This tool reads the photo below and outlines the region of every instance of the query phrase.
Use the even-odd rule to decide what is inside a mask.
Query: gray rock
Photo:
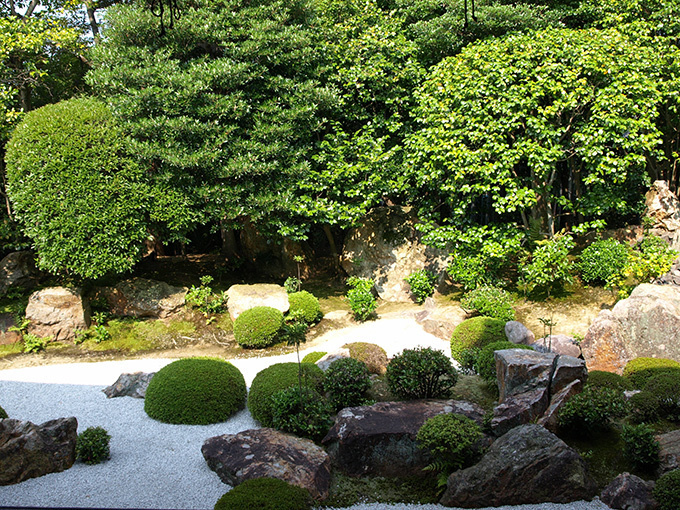
[[[570,356],[577,358],[582,355],[580,347],[572,337],[560,334],[558,335],[549,335],[543,338],[542,337],[529,345],[542,352],[552,352],[563,355]]]
[[[493,443],[479,463],[469,468],[455,472],[449,476],[446,490],[440,502],[444,506],[470,508],[493,507],[505,505],[538,504],[547,502],[564,503],[593,498],[597,487],[589,475],[585,462],[577,453],[549,431],[538,425],[523,425],[513,429]]]
[[[640,478],[629,473],[625,472],[617,476],[603,491],[601,495],[601,501],[614,510],[655,510],[659,506],[652,496],[652,492],[655,484],[651,481],[647,482]]]
[[[585,361],[568,355],[560,355],[556,360],[551,378],[551,394],[555,395],[574,381],[580,381],[581,385],[576,389],[580,391],[587,380],[588,374]]]
[[[61,287],[50,287],[35,292],[30,296],[26,310],[26,317],[30,322],[28,332],[39,337],[51,337],[54,341],[74,339],[77,331],[87,329],[90,324],[90,311],[88,302],[84,300],[79,289],[72,289]]]
[[[10,288],[17,288],[32,289],[38,284],[41,275],[40,271],[36,268],[34,256],[31,251],[19,251],[8,254],[0,262],[0,296],[4,296]]]
[[[680,228],[680,202],[674,193],[670,191],[667,181],[657,180],[652,185],[652,186],[645,196],[646,211],[644,215],[654,221],[653,228],[658,228],[673,232]]]
[[[345,348],[342,348],[332,353],[328,353],[318,360],[315,364],[322,370],[326,372],[332,363],[337,360],[350,357],[349,349]]]
[[[535,334],[519,321],[508,321],[505,326],[505,333],[508,341],[518,344],[533,344],[535,340]]]
[[[77,436],[77,421],[75,417],[52,420],[37,426],[30,422],[8,418],[0,420],[0,485],[16,484],[30,478],[38,477],[50,473],[63,471],[71,467],[75,460],[75,452]]]
[[[264,284],[242,285],[232,285],[227,291],[228,298],[228,307],[231,318],[234,320],[245,310],[259,306],[266,306],[274,308],[284,313],[288,311],[289,307],[288,295],[286,291],[282,286],[273,284]]]
[[[146,391],[151,380],[155,373],[150,373],[137,372],[133,373],[127,373],[121,374],[114,384],[101,390],[106,394],[107,398],[112,398],[125,396],[129,396],[135,398],[145,398]]]
[[[16,331],[11,331],[10,328],[15,327],[16,323],[14,314],[10,313],[0,313],[0,345],[8,345],[22,340],[22,337],[20,333]]]
[[[548,408],[537,422],[537,424],[542,426],[554,433],[557,432],[559,424],[558,420],[559,412],[566,402],[572,397],[582,391],[583,387],[583,382],[580,380],[574,380],[565,387],[561,389],[558,393],[552,395]]]
[[[491,422],[491,428],[496,436],[501,436],[517,426],[537,421],[545,412],[549,408],[550,400],[549,385],[542,386],[509,396],[501,403],[494,408],[493,415]]]
[[[499,392],[499,402],[503,402],[510,396],[530,391],[538,387],[549,388],[554,365],[557,355],[553,353],[540,353],[532,350],[522,349],[497,350],[494,354],[496,362],[497,377]]]
[[[133,278],[121,282],[112,287],[101,288],[97,295],[106,300],[113,314],[121,316],[143,317],[165,319],[181,312],[185,304],[186,288],[172,286],[167,283],[143,278]]]
[[[310,440],[300,438],[268,428],[253,430],[247,430],[234,435],[223,435],[207,439],[202,446],[202,453],[210,469],[216,472],[224,483],[234,486],[253,478],[269,477],[280,479],[308,490],[314,499],[323,499],[327,497],[330,489],[330,458],[323,449]]]
[[[422,326],[425,331],[446,341],[450,341],[453,332],[458,325],[466,319],[467,314],[463,309],[458,306],[443,306],[435,305],[432,299],[429,306],[427,300],[425,309],[415,314],[415,319]]]
[[[660,460],[659,469],[659,473],[662,474],[680,468],[680,430],[676,430],[657,436],[660,446],[659,456]]]

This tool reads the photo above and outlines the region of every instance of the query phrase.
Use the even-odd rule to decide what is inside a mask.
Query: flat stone
[[[289,309],[288,295],[283,286],[272,284],[264,284],[242,285],[232,285],[227,291],[228,299],[228,307],[231,318],[234,320],[245,310],[259,306],[265,306],[274,308],[285,314]]]

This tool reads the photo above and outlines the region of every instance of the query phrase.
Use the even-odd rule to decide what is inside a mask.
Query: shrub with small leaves
[[[627,414],[627,403],[622,392],[608,388],[600,388],[591,386],[585,388],[583,392],[574,396],[566,402],[558,414],[558,421],[560,428],[568,432],[582,434],[592,434],[608,428],[612,419],[622,417]]]
[[[366,401],[366,393],[371,385],[369,373],[366,365],[362,362],[352,358],[342,358],[332,362],[326,372],[326,377],[324,383],[324,390],[328,393],[331,406],[337,411],[346,407],[351,407],[363,405]]]
[[[655,469],[659,463],[659,457],[660,445],[655,436],[655,431],[643,423],[639,425],[624,425],[622,432],[622,439],[624,443],[624,455],[628,461],[632,464],[635,469],[645,470],[649,471]]]
[[[573,282],[569,271],[571,263],[567,255],[574,245],[573,238],[567,234],[562,235],[556,235],[552,238],[536,242],[536,247],[531,255],[520,267],[520,275],[528,291],[540,290],[548,292],[561,289],[565,285]]]
[[[613,278],[612,285],[619,287],[619,297],[626,298],[636,286],[642,283],[647,283],[669,271],[678,253],[670,248],[666,242],[653,235],[646,235],[641,242],[630,251],[627,263],[623,270]]]
[[[588,371],[588,377],[586,382],[586,386],[591,386],[611,388],[620,391],[632,390],[632,385],[628,379],[618,374],[611,372],[596,370]]]
[[[412,294],[416,303],[420,304],[424,302],[426,298],[432,296],[434,292],[437,279],[436,275],[430,271],[423,269],[411,273],[411,274],[404,279],[409,285]]]
[[[288,277],[284,283],[284,288],[288,294],[294,293],[300,291],[301,284],[301,280],[296,277]]]
[[[658,374],[675,371],[680,372],[680,363],[674,360],[663,358],[658,358],[640,357],[630,360],[626,365],[623,372],[623,376],[629,379],[635,389],[643,389],[649,379]]]
[[[245,348],[265,348],[276,343],[284,322],[283,314],[278,310],[271,307],[263,306],[259,306],[246,310],[238,316],[234,322],[234,335],[236,340],[239,345]]]
[[[272,421],[272,426],[279,430],[318,441],[324,437],[333,423],[330,406],[318,392],[306,386],[302,386],[302,393],[298,386],[292,386],[276,393],[271,397]]]
[[[443,352],[433,349],[420,347],[413,349],[404,349],[402,353],[394,357],[387,366],[386,377],[390,391],[395,395],[404,399],[441,398],[447,398],[458,380],[458,374],[451,361]]]
[[[512,299],[509,293],[501,288],[489,286],[481,286],[465,294],[461,302],[461,307],[468,312],[475,312],[479,315],[483,316],[490,317],[504,321],[511,321],[515,319],[515,312],[512,306]]]
[[[428,419],[420,428],[416,437],[418,446],[429,451],[435,461],[432,466],[437,471],[442,471],[447,474],[454,470],[462,468],[466,463],[472,459],[477,452],[475,447],[482,437],[482,430],[475,421],[461,414],[449,413],[438,415]]]
[[[350,357],[366,364],[369,373],[381,375],[385,373],[388,362],[388,359],[386,351],[378,345],[372,343],[362,342],[354,342],[343,345],[343,348],[349,349]]]
[[[595,241],[583,250],[576,265],[584,282],[590,284],[604,284],[611,286],[615,280],[616,276],[623,271],[627,263],[630,251],[630,248],[614,239],[608,239]]]
[[[105,429],[101,427],[89,427],[78,435],[76,445],[76,455],[78,459],[87,464],[98,464],[110,458],[110,449],[109,444],[111,437]]]
[[[372,290],[374,285],[373,280],[355,277],[350,277],[347,281],[347,285],[351,287],[346,296],[355,319],[361,321],[365,321],[373,315],[377,307],[377,302]]]
[[[313,504],[309,492],[302,488],[288,483],[282,480],[273,478],[257,478],[248,480],[234,487],[220,498],[214,506],[214,510],[309,510]]]
[[[677,469],[664,474],[658,479],[652,492],[652,495],[659,505],[659,510],[677,510],[680,506],[680,469]]]
[[[673,421],[680,419],[680,371],[676,371],[657,374],[649,379],[645,385],[643,392],[653,397],[657,402],[660,415],[663,417]]]
[[[660,418],[660,408],[658,399],[653,395],[644,391],[642,391],[631,396],[628,402],[629,410],[629,419],[634,423],[656,423]]]
[[[493,342],[508,340],[505,331],[505,321],[488,317],[475,317],[466,320],[459,324],[454,330],[451,340],[451,351],[453,359],[460,362],[464,349],[477,348],[481,348]]]
[[[301,362],[304,363],[309,363],[314,364],[324,356],[328,353],[324,352],[314,351],[315,352],[311,352],[304,356]]]
[[[288,297],[290,306],[289,310],[289,314],[295,316],[296,320],[303,321],[307,324],[314,324],[320,320],[323,316],[318,299],[312,294],[306,291],[301,291],[297,292],[289,293]]]
[[[496,369],[496,365],[494,353],[499,350],[511,349],[534,350],[530,347],[522,344],[515,344],[508,341],[492,342],[481,349],[480,350],[475,363],[475,371],[484,379],[489,382],[495,382],[497,377]]]

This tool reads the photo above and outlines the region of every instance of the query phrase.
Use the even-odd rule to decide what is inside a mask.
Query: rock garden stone
[[[658,180],[652,184],[652,186],[645,196],[646,211],[644,215],[654,221],[653,227],[662,229],[673,232],[680,229],[680,202],[674,193],[670,190],[666,181]]]
[[[107,398],[112,398],[125,396],[129,396],[135,398],[145,398],[147,388],[151,379],[156,373],[150,373],[137,372],[133,373],[127,373],[121,374],[114,384],[101,390],[106,394]]]
[[[659,506],[652,496],[654,485],[654,481],[646,481],[632,474],[626,472],[617,476],[603,491],[600,497],[600,500],[614,510],[655,510]]]
[[[0,313],[0,345],[8,345],[22,340],[22,337],[20,333],[16,331],[12,331],[9,329],[17,325],[14,315],[11,313]]]
[[[73,289],[62,287],[51,287],[34,292],[29,298],[26,310],[26,317],[29,321],[28,332],[39,337],[51,337],[54,341],[74,339],[77,331],[87,329],[90,324],[90,315],[89,304],[83,298],[79,289]]]
[[[484,410],[477,405],[463,401],[447,400],[420,400],[398,402],[380,402],[371,406],[365,406],[346,408],[339,412],[335,423],[322,442],[327,448],[333,463],[340,470],[348,475],[357,476],[369,475],[390,477],[423,476],[423,469],[432,459],[416,445],[417,432],[426,420],[437,415],[447,413],[460,413],[482,425]]]
[[[538,420],[537,424],[542,426],[554,433],[557,432],[559,424],[558,418],[560,410],[569,399],[583,390],[583,381],[578,379],[573,381],[556,393],[552,395],[549,406]]]
[[[581,348],[576,342],[574,338],[563,334],[557,335],[549,335],[543,338],[541,338],[530,344],[532,347],[541,352],[551,352],[576,358],[581,357]]]
[[[289,309],[288,294],[282,286],[273,284],[264,284],[242,285],[232,285],[227,291],[228,299],[228,307],[231,318],[234,320],[245,310],[259,306],[265,306],[274,308],[285,314]]]
[[[663,474],[670,471],[680,468],[680,430],[676,430],[656,436],[656,437],[660,445],[659,457],[660,461],[659,468],[659,474]]]
[[[164,282],[142,278],[133,278],[121,282],[114,286],[101,289],[99,295],[105,298],[113,314],[121,316],[128,316],[142,318],[151,318],[166,319],[181,312],[184,306],[187,288],[172,286]]]
[[[0,296],[4,296],[10,288],[17,288],[32,289],[38,284],[40,277],[40,273],[35,265],[34,254],[30,251],[19,251],[8,254],[0,262]]]
[[[444,506],[470,508],[492,507],[506,505],[535,504],[549,502],[564,503],[593,498],[597,487],[589,475],[585,462],[577,453],[556,436],[539,425],[523,425],[513,429],[494,442],[479,463],[469,468],[455,472],[449,476],[446,490],[440,502]]]
[[[505,326],[505,333],[508,341],[518,344],[533,344],[535,340],[535,334],[519,321],[508,321]]]
[[[328,496],[330,485],[330,458],[323,449],[310,440],[300,438],[269,428],[247,430],[234,435],[223,435],[207,439],[202,446],[202,453],[210,469],[216,472],[224,483],[234,486],[250,479],[265,477],[276,478],[307,489],[315,499],[323,499]]]
[[[74,417],[53,420],[37,425],[27,421],[23,421],[9,418],[0,420],[0,485],[16,484],[30,478],[38,477],[50,473],[64,471],[72,466],[76,457],[77,421]]]
[[[316,364],[320,369],[326,372],[332,363],[337,360],[350,357],[349,349],[345,348],[341,348],[336,351],[331,353],[328,353],[318,360]]]
[[[467,318],[467,313],[459,306],[445,306],[437,305],[429,297],[431,304],[429,308],[427,299],[425,309],[415,314],[415,319],[423,328],[427,332],[446,341],[450,341],[453,332],[457,326]]]

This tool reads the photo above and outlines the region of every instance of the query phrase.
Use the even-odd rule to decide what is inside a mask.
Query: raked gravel
[[[126,397],[108,399],[101,390],[115,381],[121,373],[159,370],[173,359],[143,359],[134,360],[56,365],[0,370],[0,403],[10,417],[38,423],[61,417],[76,416],[80,432],[90,426],[103,426],[111,436],[111,459],[101,464],[90,466],[78,462],[66,471],[27,480],[16,485],[0,487],[0,507],[76,507],[162,509],[212,509],[216,501],[229,489],[207,465],[201,454],[201,446],[207,438],[224,434],[232,434],[259,426],[245,409],[223,423],[205,426],[170,425],[151,420],[143,410],[143,400]],[[450,352],[448,343],[425,332],[413,319],[381,319],[380,320],[328,333],[304,351],[333,351],[348,342],[365,341],[380,344],[391,357],[407,347],[427,346]],[[297,360],[295,353],[278,356],[229,360],[242,371],[248,385],[259,371],[274,363]],[[499,510],[604,510],[610,508],[597,500],[567,504],[548,504],[499,507]],[[407,509],[432,510],[446,508],[439,505],[405,505],[363,504],[352,506],[352,510]]]

